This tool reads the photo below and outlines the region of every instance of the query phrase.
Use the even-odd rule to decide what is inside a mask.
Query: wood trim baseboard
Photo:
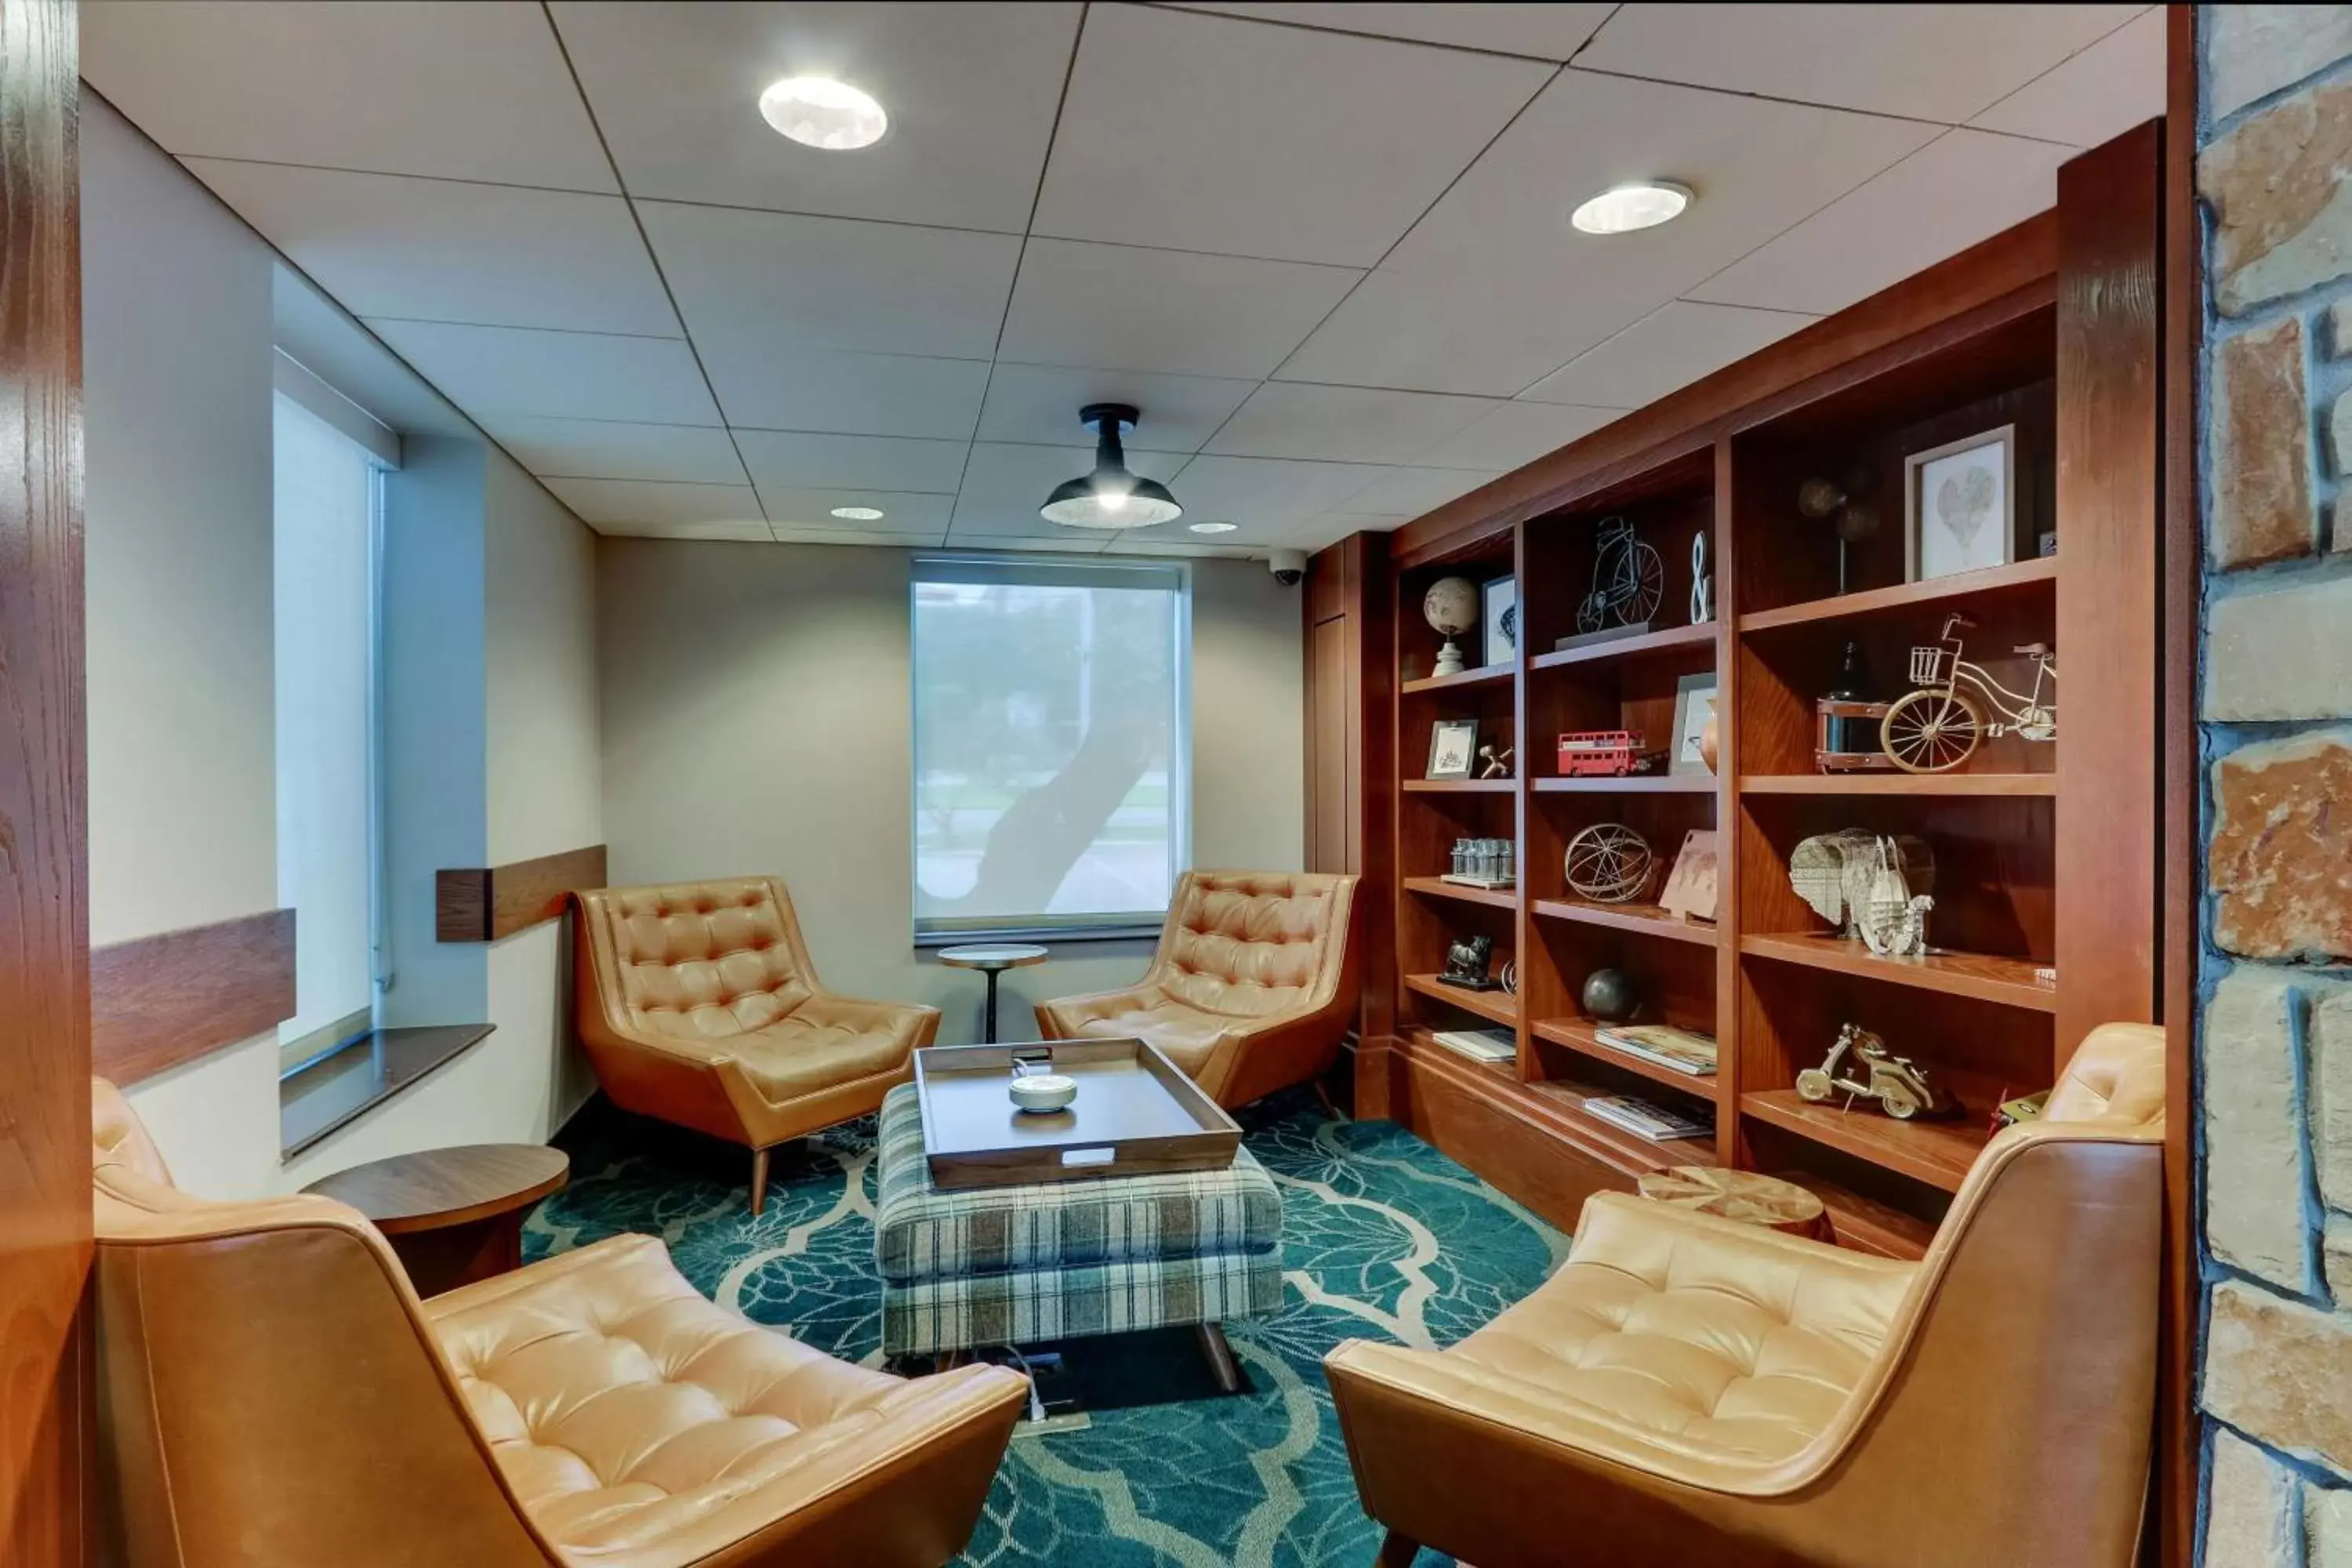
[[[443,869],[436,873],[436,939],[443,943],[492,942],[562,915],[569,893],[607,886],[607,846],[598,845],[493,868]]]
[[[282,909],[115,943],[93,950],[90,961],[91,1071],[121,1085],[132,1083],[271,1030],[296,1013],[296,912]]]

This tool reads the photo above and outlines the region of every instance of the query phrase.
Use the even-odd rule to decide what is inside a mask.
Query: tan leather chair
[[[320,1196],[210,1204],[178,1192],[152,1143],[113,1085],[93,1080],[96,1322],[106,1560],[129,1568],[764,1568],[822,1563],[938,1568],[964,1547],[1027,1394],[1024,1378],[983,1364],[911,1382],[852,1366],[725,1311],[693,1291],[652,1237],[622,1236],[421,1302],[381,1236],[356,1211]]]
[[[1284,1087],[1315,1079],[1330,1065],[1353,1015],[1357,988],[1355,943],[1350,940],[1357,877],[1348,875],[1195,870],[1181,876],[1152,963],[1139,983],[1129,988],[1039,1003],[1034,1009],[1042,1038],[1141,1037],[1158,1048],[1223,1106],[1241,1106]]]
[[[912,1051],[933,1041],[940,1014],[929,1006],[856,1000],[827,992],[814,973],[788,892],[775,878],[758,877],[686,884],[594,890],[575,894],[577,1025],[583,1044],[608,1096],[621,1107],[746,1145],[753,1152],[751,1212],[762,1212],[771,1147],[877,1109],[889,1089],[910,1078]]]
[[[1923,1261],[1886,1260],[1612,1194],[1588,1200],[1568,1263],[1531,1297],[1443,1352],[1349,1341],[1325,1360],[1363,1503],[1391,1531],[1381,1563],[1404,1564],[1422,1542],[1486,1568],[1561,1563],[1864,1568],[2120,1568],[2133,1562],[2149,1467],[2157,1332],[2164,1076],[2162,1032],[2147,1026],[2107,1025],[2086,1037],[2041,1121],[2004,1131],[1979,1156]]]

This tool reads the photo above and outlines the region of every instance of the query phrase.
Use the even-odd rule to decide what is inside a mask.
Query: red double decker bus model
[[[1644,737],[1639,732],[1618,731],[1568,731],[1559,735],[1558,744],[1559,773],[1562,776],[1627,776],[1641,766]]]

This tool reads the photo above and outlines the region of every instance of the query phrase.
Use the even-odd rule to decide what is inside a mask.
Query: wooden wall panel
[[[296,913],[279,910],[105,946],[90,954],[91,1070],[125,1086],[270,1030],[296,1013]]]
[[[79,280],[76,26],[72,0],[0,0],[0,198],[6,214],[0,261],[0,440],[6,444],[7,483],[0,485],[0,1560],[16,1568],[61,1568],[83,1559],[90,1384],[79,1314],[90,1261],[89,1132]]]
[[[1396,783],[1390,710],[1392,658],[1386,535],[1359,532],[1312,557],[1302,603],[1307,790],[1305,836],[1308,870],[1352,872],[1360,877],[1355,939],[1361,950],[1361,1003],[1356,1027],[1360,1039],[1378,1047],[1392,1029],[1394,973],[1391,908],[1393,887],[1393,819]]]
[[[436,940],[445,942],[485,942],[497,940],[563,915],[569,893],[607,886],[607,848],[603,844],[499,867],[440,870],[436,875]]]
[[[2093,1026],[2110,1020],[2146,1022],[2156,1018],[2159,768],[2158,676],[2161,660],[2158,528],[2159,375],[2160,121],[2154,121],[2069,162],[2059,170],[2058,426],[2057,505],[2062,567],[2056,592],[2061,682],[2058,756],[2061,798],[2056,842],[2058,1013],[2056,1038],[2061,1063]]]

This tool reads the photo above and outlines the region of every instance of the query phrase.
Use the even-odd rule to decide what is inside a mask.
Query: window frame
[[[1176,597],[1171,637],[1169,847],[1170,900],[1181,875],[1192,867],[1192,669],[1193,574],[1189,559],[1162,557],[1106,557],[1051,552],[1013,552],[942,550],[913,552],[908,565],[908,884],[911,943],[918,951],[990,942],[1129,942],[1157,939],[1164,926],[1169,908],[1080,915],[975,916],[955,921],[914,913],[919,882],[921,818],[919,668],[919,591],[927,584],[996,580],[1047,585],[1052,577],[1064,576],[1075,585],[1114,586],[1114,583],[1083,584],[1083,580],[1127,573],[1160,580]]]

